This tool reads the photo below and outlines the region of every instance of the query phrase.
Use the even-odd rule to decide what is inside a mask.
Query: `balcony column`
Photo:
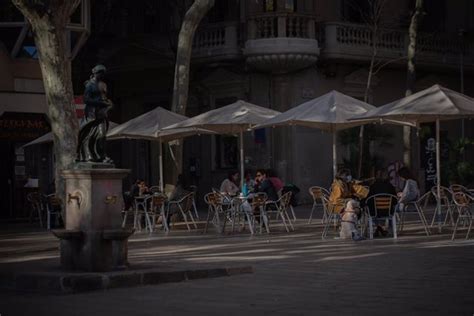
[[[316,38],[315,24],[315,20],[310,18],[309,20],[308,18],[307,26],[308,36],[311,40],[312,39]]]
[[[233,43],[237,43],[237,30],[235,25],[229,25],[225,27],[225,45],[226,47],[232,44]]]
[[[286,26],[287,21],[287,17],[285,16],[279,16],[277,20],[278,25],[277,26],[277,30],[278,32],[277,37],[287,37]]]
[[[325,46],[328,47],[337,47],[338,43],[337,30],[338,26],[334,24],[327,24],[324,30],[325,33],[324,40],[326,44]]]
[[[256,27],[256,23],[254,19],[249,19],[247,25],[247,32],[248,32],[247,36],[248,40],[251,40],[256,39],[257,28]]]

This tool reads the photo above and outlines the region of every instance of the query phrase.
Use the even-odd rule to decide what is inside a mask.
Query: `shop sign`
[[[50,131],[50,126],[44,114],[36,113],[5,112],[0,118],[0,140],[23,141],[28,141],[39,137]]]

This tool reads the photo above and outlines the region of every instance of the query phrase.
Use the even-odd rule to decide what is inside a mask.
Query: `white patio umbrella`
[[[22,146],[23,147],[30,147],[28,146],[43,144],[48,143],[52,143],[53,141],[53,136],[52,132],[49,132],[45,134]],[[110,128],[112,128],[118,125],[117,123],[113,122],[109,122]]]
[[[234,103],[204,113],[168,127],[164,129],[196,127],[214,131],[218,133],[231,134],[239,134],[240,142],[240,161],[241,187],[243,187],[244,179],[244,160],[243,137],[243,132],[249,130],[255,126],[264,122],[280,113],[280,112],[240,100]]]
[[[110,140],[121,139],[139,139],[157,141],[159,142],[159,159],[160,189],[162,192],[164,187],[163,178],[163,167],[162,146],[162,142],[165,142],[198,134],[212,134],[215,132],[197,128],[187,128],[163,130],[166,127],[176,123],[187,119],[187,117],[167,110],[160,107],[158,107],[153,110],[145,113],[120,125],[117,126],[109,131],[106,138]]]
[[[365,113],[370,110],[375,109],[375,107],[369,104],[346,95],[334,90],[328,93],[299,105],[266,121],[255,128],[266,127],[270,127],[289,125],[295,125],[321,129],[332,133],[333,174],[335,177],[337,170],[337,154],[336,145],[337,131],[373,122],[373,119],[365,119],[348,121],[348,119],[356,115]]]
[[[45,134],[22,146],[22,148],[30,147],[31,146],[44,144],[53,143],[53,133],[51,132],[49,132]],[[118,125],[118,124],[113,122],[109,122],[109,126],[112,127],[114,127]]]
[[[437,179],[437,193],[440,197],[440,185],[441,181],[440,166],[440,141],[439,132],[441,120],[448,120],[474,117],[474,99],[463,94],[451,90],[438,85],[434,85],[424,90],[372,110],[362,115],[355,116],[354,119],[367,119],[374,118],[384,120],[392,120],[411,121],[417,124],[436,121],[436,157]],[[437,204],[439,229],[441,229],[441,215],[440,198]]]

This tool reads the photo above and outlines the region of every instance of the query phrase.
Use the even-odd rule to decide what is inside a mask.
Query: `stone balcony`
[[[315,20],[313,16],[289,13],[268,13],[249,17],[247,21],[248,32],[245,44],[244,55],[248,64],[260,70],[275,73],[283,73],[307,67],[313,64],[317,61],[319,54],[319,49],[315,34]]]
[[[372,53],[372,35],[370,29],[363,25],[354,24],[339,22],[321,23],[319,40],[321,45],[321,59],[334,59],[344,61],[369,61]],[[417,64],[421,66],[440,67],[448,68],[459,67],[460,62],[461,48],[463,48],[464,54],[463,58],[464,66],[469,68],[474,66],[474,60],[472,43],[467,41],[463,44],[457,35],[419,33],[417,39]],[[407,46],[409,41],[407,30],[391,29],[385,29],[380,32],[377,47],[377,58],[383,60],[388,61],[392,60],[396,63],[406,65]]]
[[[226,61],[242,58],[242,50],[239,43],[239,34],[238,30],[239,24],[238,22],[225,22],[223,23],[216,23],[204,25],[197,30],[194,40],[192,54],[193,61],[202,62],[211,62]]]

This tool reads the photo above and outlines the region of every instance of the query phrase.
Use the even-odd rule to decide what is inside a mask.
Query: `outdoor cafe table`
[[[251,202],[256,194],[251,193],[246,196],[240,195],[233,197],[232,201],[233,207],[232,217],[233,223],[233,227],[232,231],[234,231],[235,216],[243,213],[247,220],[251,234],[254,234],[253,219],[253,210],[251,206]],[[268,219],[265,208],[265,204],[260,207],[260,220],[265,226],[267,232],[269,232]],[[262,228],[261,226],[260,232],[262,232]]]
[[[139,222],[138,216],[139,208],[142,207],[143,211],[145,214],[145,219],[149,228],[150,232],[152,232],[153,228],[153,226],[147,212],[148,212],[148,202],[147,198],[153,197],[153,194],[144,194],[134,197],[135,210],[134,217],[134,228],[140,227]],[[165,214],[164,208],[165,208],[167,203],[168,203],[168,200],[166,200],[162,207],[163,207],[163,208],[159,214],[163,216],[162,223],[165,230],[165,231],[169,231],[168,225]]]

